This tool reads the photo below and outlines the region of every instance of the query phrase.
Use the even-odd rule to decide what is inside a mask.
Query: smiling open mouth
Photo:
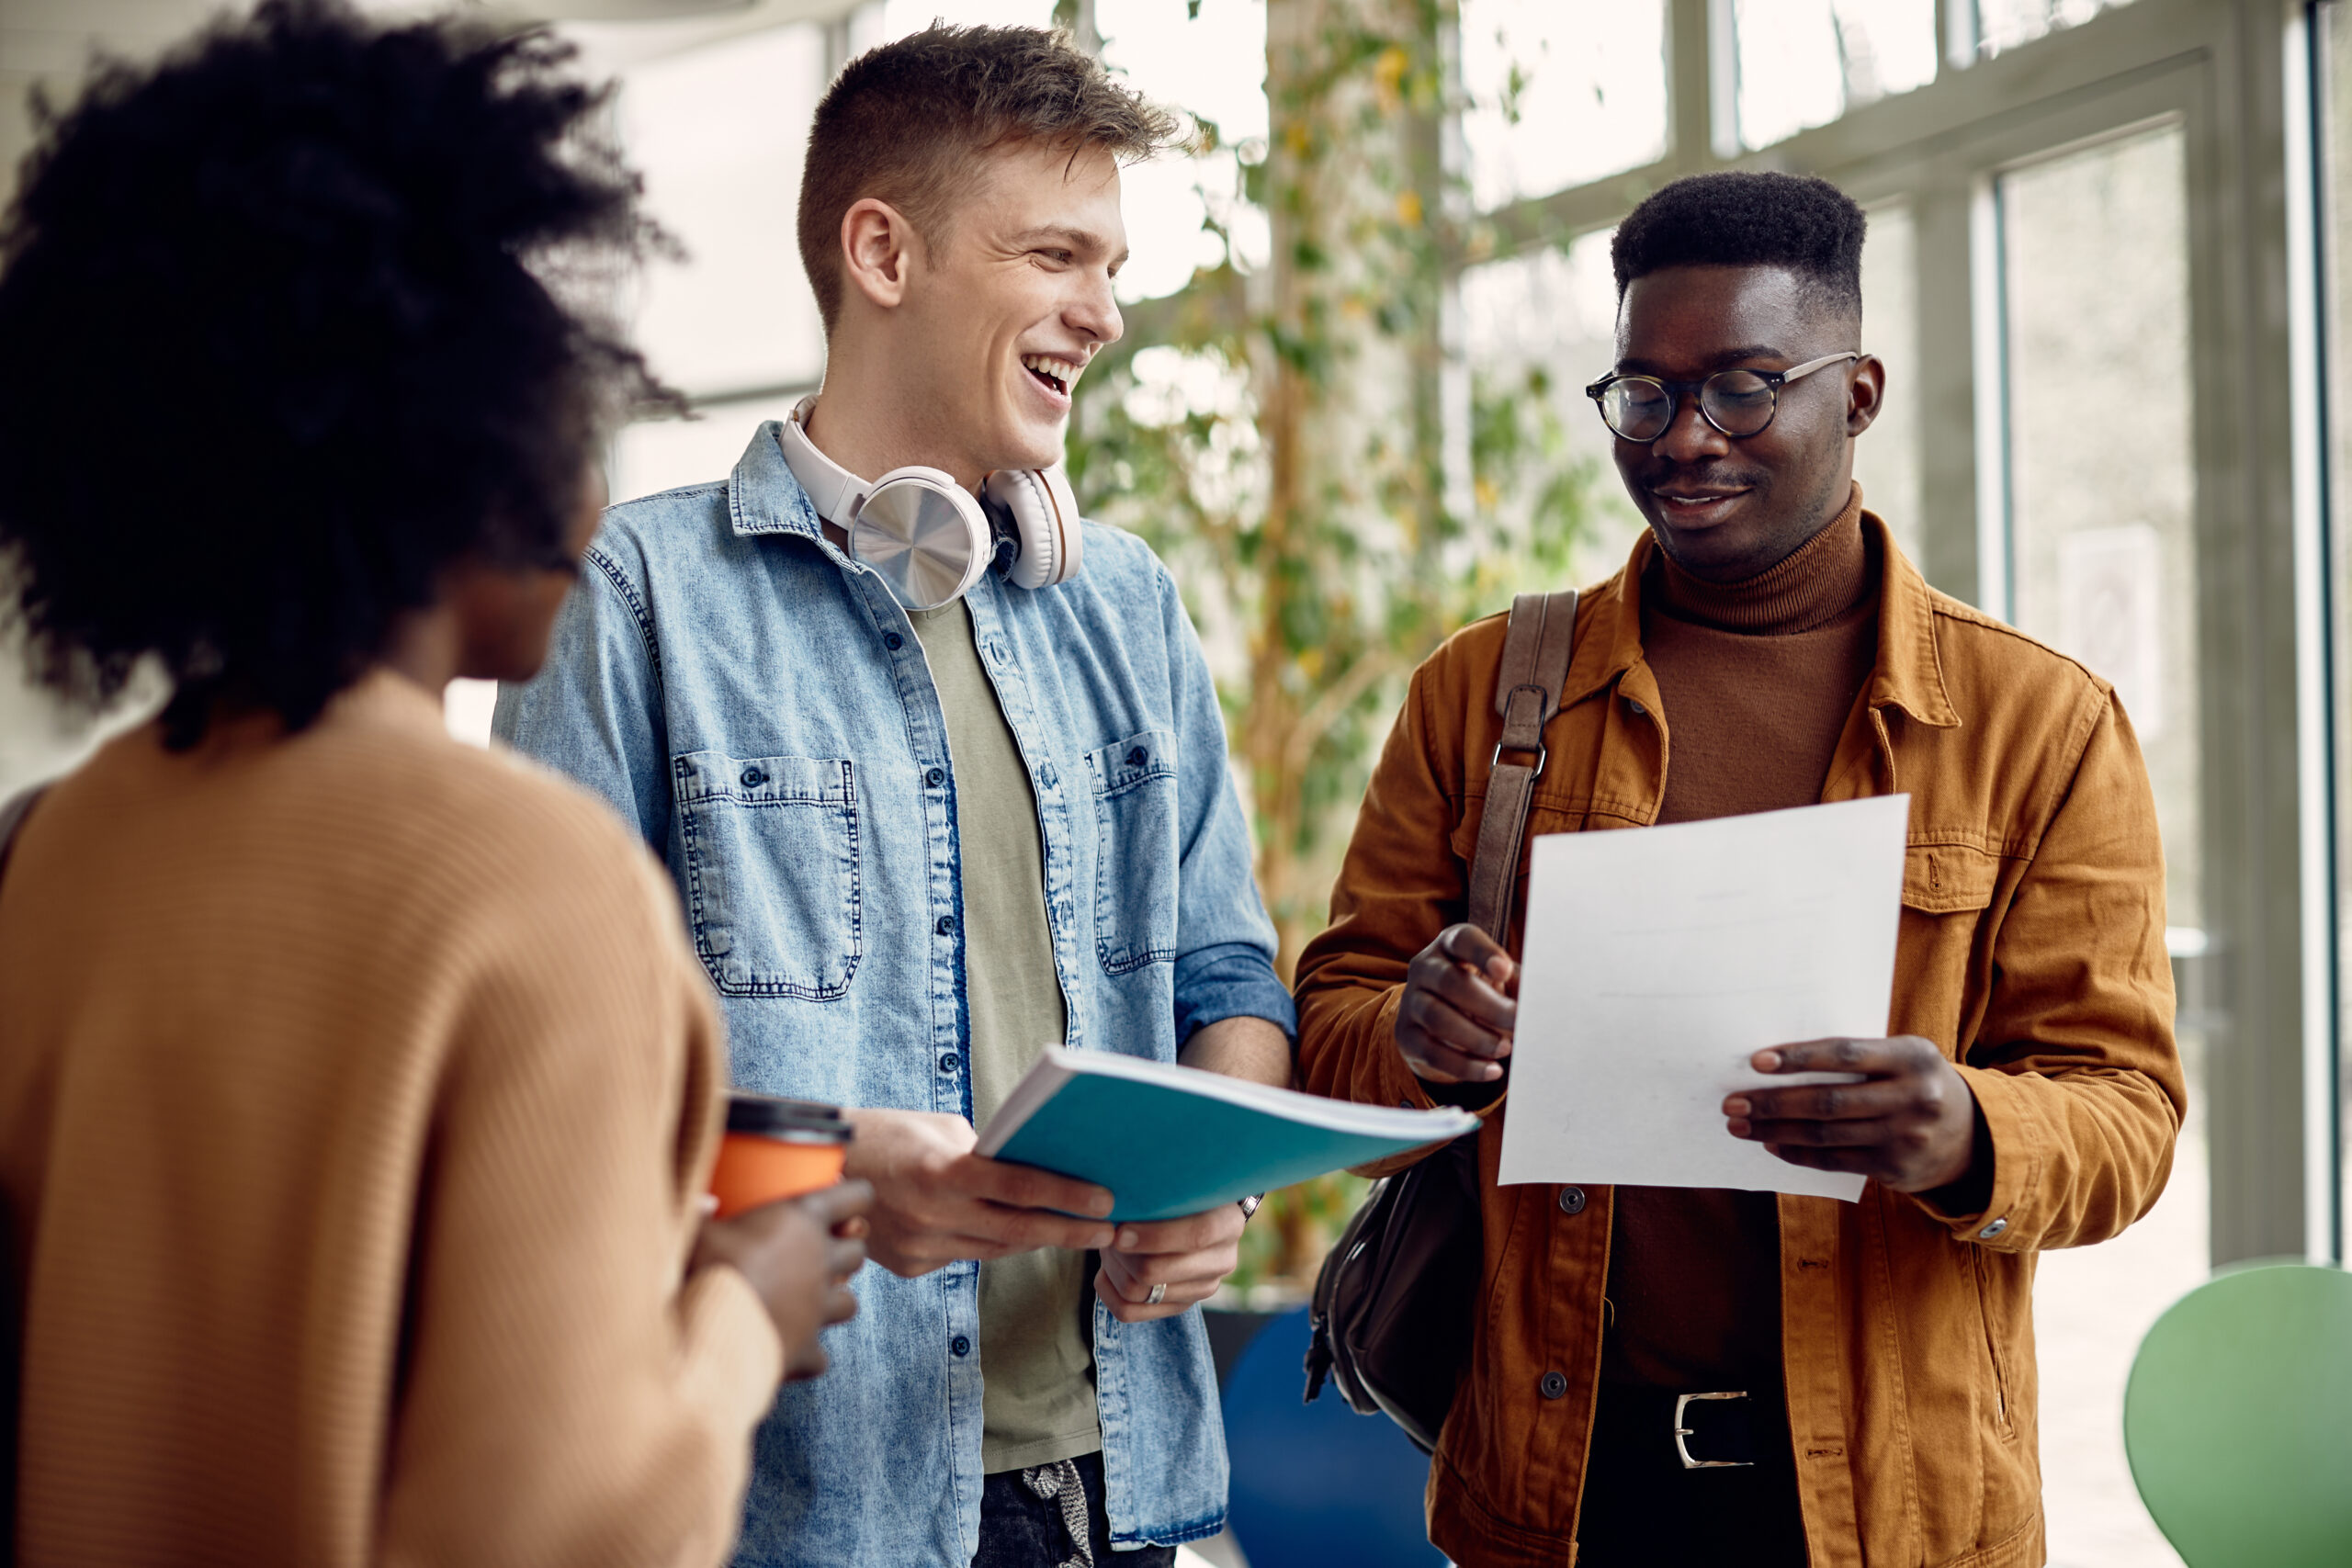
[[[1082,367],[1057,356],[1035,355],[1023,355],[1021,364],[1029,374],[1057,394],[1067,396],[1081,371]]]

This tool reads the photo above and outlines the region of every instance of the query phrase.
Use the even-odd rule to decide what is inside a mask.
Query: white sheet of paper
[[[1550,835],[1535,840],[1499,1180],[1745,1189],[1858,1200],[1864,1178],[1793,1165],[1727,1133],[1720,1102],[1737,1089],[1850,1080],[1846,1074],[1759,1075],[1747,1058],[1764,1046],[1826,1037],[1884,1035],[1889,1016],[1909,797],[1894,795],[1657,828]]]

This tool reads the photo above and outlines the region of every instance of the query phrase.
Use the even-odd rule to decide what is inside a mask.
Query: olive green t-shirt
[[[1046,908],[1038,814],[1028,772],[977,649],[968,608],[961,602],[910,616],[927,658],[949,732],[961,867],[972,1101],[975,1124],[983,1126],[1047,1044],[1065,1041],[1066,1010],[1055,966]],[[1101,1445],[1088,1323],[1086,1255],[1046,1248],[981,1265],[978,1306],[984,1418],[983,1469],[991,1473],[1097,1452]]]

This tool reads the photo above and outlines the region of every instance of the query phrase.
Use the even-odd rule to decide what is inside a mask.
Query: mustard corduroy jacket
[[[1890,1033],[1926,1036],[1955,1060],[1981,1105],[1995,1151],[1991,1201],[1984,1213],[1954,1215],[1872,1182],[1859,1201],[1780,1198],[1784,1382],[1806,1532],[1815,1568],[2035,1568],[2043,1562],[2030,1300],[2036,1252],[2109,1239],[2149,1210],[2165,1186],[2185,1101],[2165,935],[2165,872],[2151,789],[2134,735],[2109,684],[2022,634],[1930,589],[1867,512],[1884,559],[1877,660],[1835,751],[1823,800],[1907,792],[1912,799]],[[1432,1463],[1428,1501],[1432,1541],[1466,1567],[1571,1563],[1599,1371],[1612,1201],[1603,1187],[1571,1214],[1550,1185],[1496,1186],[1504,1111],[1498,1101],[1480,1135],[1486,1257],[1471,1362]],[[1492,701],[1506,622],[1497,615],[1465,627],[1422,665],[1375,771],[1334,894],[1331,922],[1298,963],[1301,1071],[1312,1091],[1371,1103],[1429,1105],[1392,1033],[1408,964],[1443,928],[1460,920],[1500,723]],[[1562,709],[1550,723],[1527,835],[1644,827],[1657,818],[1671,752],[1671,722],[1640,645],[1639,581],[1653,543],[1645,534],[1623,570],[1584,595]],[[1544,1395],[1552,1371],[1566,1376],[1566,1394]]]

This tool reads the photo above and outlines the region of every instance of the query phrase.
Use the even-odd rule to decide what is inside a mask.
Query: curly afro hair
[[[364,21],[337,0],[270,0],[247,20],[218,24],[149,70],[102,62],[69,112],[36,102],[41,134],[0,229],[0,530],[38,679],[73,701],[105,701],[150,657],[172,678],[166,743],[192,747],[221,698],[274,711],[298,730],[382,653],[397,616],[432,603],[440,573],[461,558],[514,569],[570,567],[561,545],[603,432],[632,407],[675,403],[619,336],[550,288],[565,276],[615,276],[657,238],[638,209],[638,185],[601,131],[604,94],[564,74],[571,51],[546,35],[444,22],[388,27]]]
[[[1679,265],[1775,266],[1789,269],[1804,280],[1812,303],[1860,319],[1861,310],[1860,259],[1866,227],[1865,213],[1849,197],[1826,179],[1769,172],[1726,171],[1687,176],[1668,184],[1644,200],[1617,229],[1611,253],[1620,299],[1632,279]]]

